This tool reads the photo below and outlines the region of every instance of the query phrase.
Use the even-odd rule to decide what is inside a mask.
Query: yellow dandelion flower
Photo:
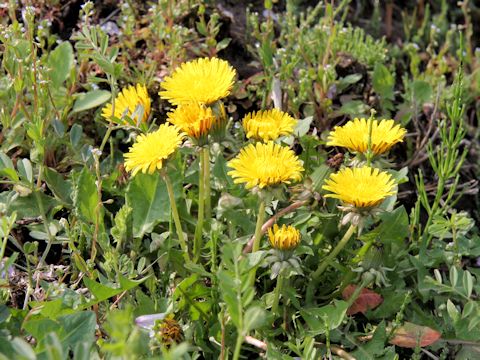
[[[243,148],[237,156],[228,163],[228,166],[234,170],[227,172],[233,178],[235,183],[246,183],[246,188],[250,189],[257,186],[261,189],[268,186],[274,186],[282,183],[289,184],[294,181],[298,181],[302,178],[301,174],[304,170],[301,162],[292,150],[288,148],[272,142],[263,143],[250,144]]]
[[[407,131],[399,125],[395,125],[394,120],[375,120],[362,118],[362,119],[355,118],[354,120],[348,122],[344,125],[335,127],[333,131],[329,134],[327,146],[339,146],[344,147],[352,151],[357,152],[366,153],[368,149],[369,130],[370,124],[373,120],[372,126],[371,141],[372,150],[375,155],[383,154],[391,149],[397,142],[402,142]]]
[[[161,85],[164,90],[159,92],[160,97],[167,100],[174,105],[178,105],[193,102],[198,102],[206,105],[213,103],[222,98],[228,96],[233,86],[233,80],[237,72],[230,66],[228,62],[217,58],[201,58],[181,64],[173,73],[170,77],[166,77]]]
[[[262,140],[266,142],[270,140],[275,140],[281,136],[289,135],[292,134],[297,121],[288,114],[277,109],[273,109],[271,110],[253,112],[246,115],[242,122],[247,138],[253,138],[257,140]]]
[[[178,127],[190,137],[196,140],[204,140],[199,142],[204,143],[209,132],[216,122],[216,118],[211,108],[200,105],[197,102],[185,105],[181,105],[168,114],[168,121]]]
[[[324,196],[339,199],[344,203],[359,208],[373,207],[378,205],[388,196],[395,194],[395,181],[390,174],[375,168],[365,166],[360,168],[343,168],[338,172],[330,175],[330,178],[326,180],[322,188],[333,193]]]
[[[133,85],[123,89],[118,95],[115,100],[114,116],[120,119],[125,115],[129,116],[136,124],[139,120],[137,115],[133,115],[139,106],[143,106],[143,116],[141,121],[145,122],[148,118],[151,110],[151,101],[146,88],[144,85],[137,84],[135,88]],[[112,114],[112,103],[108,103],[102,110],[102,115],[105,119],[109,120]]]
[[[157,170],[161,169],[165,160],[177,150],[183,139],[183,135],[176,126],[166,124],[162,124],[157,131],[147,134],[142,134],[137,137],[136,141],[130,148],[128,153],[124,154],[125,162],[125,169],[135,175],[140,171],[144,173],[153,174]]]
[[[301,239],[299,230],[292,226],[288,226],[284,225],[280,228],[277,224],[274,224],[273,229],[271,228],[268,229],[268,234],[270,243],[273,248],[281,250],[292,250],[297,247]]]

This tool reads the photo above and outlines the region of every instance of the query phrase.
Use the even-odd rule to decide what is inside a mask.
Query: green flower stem
[[[366,157],[366,164],[367,166],[371,166],[372,159],[373,155],[372,148],[372,141],[373,121],[373,117],[374,113],[372,111],[372,114],[369,120],[372,120],[368,123],[369,127],[368,144],[367,148]]]
[[[283,271],[280,271],[280,272],[277,277],[277,281],[274,294],[274,299],[272,305],[272,312],[275,314],[279,314],[278,308],[280,295],[283,289],[283,285],[284,281]]]
[[[252,252],[255,252],[259,250],[260,246],[260,241],[262,237],[262,226],[264,222],[265,218],[265,209],[266,205],[264,200],[262,198],[260,201],[258,213],[257,218],[255,233],[255,238],[253,243]]]
[[[260,201],[258,213],[257,218],[254,240],[252,248],[252,253],[258,251],[260,247],[260,241],[262,237],[262,226],[264,222],[265,218],[265,206],[266,208],[265,200],[261,198]],[[249,279],[249,283],[252,287],[255,282],[256,272],[257,268],[255,266],[251,271]]]
[[[164,172],[163,177],[166,184],[172,212],[176,228],[178,238],[179,238],[180,245],[184,253],[183,255],[186,262],[189,263],[191,262],[188,252],[188,248],[187,244],[185,240],[181,222],[176,204],[174,195],[173,187],[169,176]]]
[[[240,356],[240,353],[243,342],[244,336],[243,336],[240,331],[239,334],[237,336],[236,343],[233,356],[233,360],[238,360]]]
[[[357,226],[355,225],[351,225],[340,241],[327,257],[324,260],[313,274],[312,277],[313,281],[316,281],[323,273],[331,263],[335,259],[338,254],[346,245],[356,230]]]
[[[199,260],[202,244],[202,238],[204,218],[205,202],[205,174],[204,176],[205,169],[204,165],[205,161],[205,153],[202,148],[200,151],[199,163],[200,161],[199,184],[198,212],[197,221],[194,238],[193,256],[193,260],[195,263]]]
[[[211,219],[211,198],[210,175],[210,149],[207,145],[203,150],[204,154],[204,164],[203,162],[204,170],[204,186],[205,206],[205,218],[207,219]]]

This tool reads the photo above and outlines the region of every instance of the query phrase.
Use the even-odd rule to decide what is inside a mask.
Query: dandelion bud
[[[292,250],[297,247],[299,243],[301,238],[299,230],[292,226],[288,226],[284,225],[280,228],[276,223],[273,228],[269,228],[268,232],[269,240],[273,248],[280,250]]]

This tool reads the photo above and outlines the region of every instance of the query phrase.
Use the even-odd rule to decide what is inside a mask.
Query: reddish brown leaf
[[[418,342],[420,347],[428,346],[440,339],[441,333],[426,326],[422,326],[407,322],[405,322],[403,326],[399,327],[395,332],[394,335],[389,342],[394,345],[401,347],[408,348],[415,348]]]
[[[360,312],[364,313],[368,310],[373,309],[382,303],[383,299],[380,295],[373,291],[368,289],[363,288],[360,293],[358,297],[349,308],[347,311],[347,315],[352,315]],[[344,289],[342,293],[342,297],[347,300],[351,297],[357,287],[356,285],[350,284]]]

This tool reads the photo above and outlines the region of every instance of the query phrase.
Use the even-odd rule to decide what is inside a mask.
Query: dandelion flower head
[[[136,141],[130,148],[128,153],[124,154],[125,162],[125,170],[132,172],[133,177],[139,172],[152,174],[163,167],[164,161],[168,159],[177,149],[180,145],[183,139],[183,135],[176,126],[168,124],[161,124],[159,129],[151,133],[145,134],[141,134],[137,137]]]
[[[228,163],[228,166],[233,169],[227,173],[233,178],[235,183],[245,183],[246,188],[250,189],[257,186],[261,189],[266,187],[278,185],[283,183],[286,184],[301,180],[304,169],[301,162],[292,150],[287,148],[273,142],[263,143],[259,142],[255,144],[250,144],[243,148],[237,156]]]
[[[366,153],[368,149],[368,145],[370,125],[372,125],[371,140],[372,151],[376,155],[382,154],[388,151],[398,142],[402,142],[407,131],[399,125],[395,125],[394,120],[385,120],[361,119],[355,118],[344,125],[335,127],[333,131],[329,133],[327,144],[329,146],[337,146],[344,147],[354,152]]]
[[[133,115],[140,105],[143,109],[143,116],[141,120],[142,122],[146,122],[149,116],[151,109],[151,100],[145,86],[138,83],[136,86],[129,86],[125,88],[119,93],[114,101],[115,107],[113,115],[120,120],[125,115],[129,116],[135,122],[139,121],[137,113],[134,118]],[[112,103],[108,103],[102,110],[102,117],[109,120],[112,114]]]
[[[173,112],[168,113],[168,121],[178,127],[189,136],[194,139],[198,140],[206,137],[216,121],[216,117],[213,113],[211,108],[200,105],[197,103],[192,103],[178,106]]]
[[[277,224],[274,224],[273,229],[271,228],[268,229],[268,235],[271,246],[276,249],[283,250],[292,250],[297,247],[299,243],[301,238],[299,230],[292,226],[288,226],[284,225],[280,228]]]
[[[330,175],[329,179],[326,180],[323,189],[332,192],[324,196],[341,200],[345,204],[354,206],[358,208],[367,208],[377,206],[387,197],[395,194],[395,181],[390,174],[375,168],[366,166],[358,168],[343,168],[338,172]]]
[[[174,105],[179,105],[194,102],[201,103],[207,105],[211,104],[229,95],[233,86],[233,82],[236,72],[229,64],[228,62],[217,58],[202,58],[191,61],[182,64],[174,71],[172,75],[165,78],[161,85],[163,90],[159,92],[160,97],[167,100]]]
[[[244,118],[242,122],[247,138],[253,138],[257,140],[262,140],[266,142],[271,140],[275,140],[281,136],[289,135],[292,134],[297,121],[289,115],[277,109],[270,110],[267,110],[249,113]]]

